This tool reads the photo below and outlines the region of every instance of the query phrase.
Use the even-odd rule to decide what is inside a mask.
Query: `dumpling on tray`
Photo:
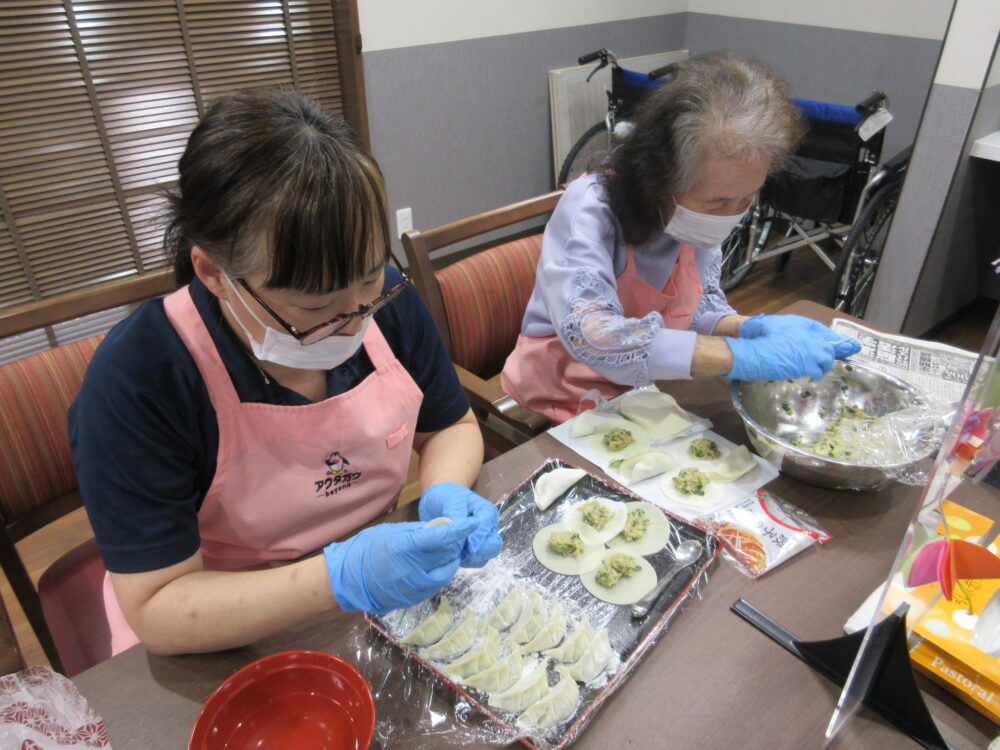
[[[421,655],[428,659],[441,660],[451,660],[464,653],[471,647],[478,634],[478,623],[475,615],[471,608],[466,607],[463,612],[462,619],[456,624],[436,643],[425,649]]]
[[[609,548],[636,555],[651,555],[665,547],[670,537],[671,525],[665,514],[658,508],[650,503],[642,501],[632,501],[625,504],[628,511],[627,522],[621,533],[607,542]]]
[[[609,663],[614,652],[610,645],[607,628],[602,628],[591,642],[581,658],[567,668],[569,673],[577,681],[587,683],[594,679],[604,671]]]
[[[557,667],[560,676],[559,683],[549,689],[547,693],[519,716],[518,723],[523,726],[534,728],[544,728],[558,724],[570,718],[575,711],[580,701],[580,695],[578,686],[566,667]]]
[[[547,693],[549,689],[545,662],[541,662],[513,685],[504,691],[490,693],[488,702],[493,707],[519,713],[523,711]]]
[[[627,509],[625,503],[603,497],[595,497],[586,501],[566,507],[563,516],[564,523],[568,525],[583,524],[593,529],[602,545],[622,531],[627,521]]]
[[[504,631],[516,621],[521,612],[525,602],[525,591],[521,584],[517,583],[514,587],[500,602],[497,606],[485,619],[484,625],[493,627],[499,631]]]
[[[465,678],[462,683],[470,687],[489,692],[496,692],[505,690],[513,685],[521,675],[524,663],[523,654],[519,646],[515,646],[507,655],[502,657],[491,666],[478,673]]]
[[[536,559],[544,566],[553,571],[565,575],[577,575],[599,564],[600,556],[605,548],[604,543],[594,529],[582,522],[566,521],[544,527],[534,534],[532,545]]]
[[[536,505],[540,511],[544,511],[559,497],[586,475],[586,471],[582,469],[559,467],[547,472],[536,479],[533,488],[533,494]]]
[[[590,645],[596,634],[589,620],[589,616],[584,613],[579,624],[573,634],[566,639],[563,644],[555,648],[544,651],[542,655],[563,663],[572,663],[578,661]]]
[[[534,637],[523,645],[522,649],[525,654],[541,651],[554,647],[564,638],[566,631],[566,619],[559,602],[555,601],[552,605],[548,620]]]
[[[456,660],[447,664],[443,668],[446,673],[460,677],[467,677],[482,671],[494,663],[500,654],[500,639],[498,631],[491,627],[485,627],[484,636],[481,643]]]
[[[442,595],[437,610],[419,624],[406,636],[402,638],[401,642],[408,645],[427,646],[437,642],[453,626],[454,614],[447,596]]]

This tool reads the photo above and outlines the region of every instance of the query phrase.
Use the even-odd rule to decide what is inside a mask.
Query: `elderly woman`
[[[784,84],[759,63],[731,53],[715,53],[692,59],[648,99],[636,117],[633,130],[606,159],[601,169],[570,184],[546,227],[535,287],[524,316],[520,338],[502,373],[503,388],[522,404],[560,423],[577,413],[582,395],[595,388],[607,397],[655,380],[714,375],[743,380],[819,377],[838,359],[854,354],[860,346],[814,321],[792,315],[745,318],[730,307],[720,287],[721,244],[745,215],[768,174],[782,167],[803,133],[803,121]]]

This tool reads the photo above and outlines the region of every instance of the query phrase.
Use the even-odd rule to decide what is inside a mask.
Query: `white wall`
[[[949,0],[689,0],[687,8],[690,12],[848,30],[939,40],[944,37],[952,4]]]
[[[412,0],[358,0],[363,47],[366,52],[656,16],[688,11],[698,13],[939,40],[943,38],[951,7],[950,0],[610,0]]]
[[[364,52],[368,52],[463,40],[657,16],[686,11],[690,0],[505,0],[501,2],[494,0],[359,0],[359,18]]]

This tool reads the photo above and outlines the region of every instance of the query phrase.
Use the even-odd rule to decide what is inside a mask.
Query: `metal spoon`
[[[676,550],[674,562],[670,570],[661,578],[650,592],[631,607],[631,614],[633,618],[641,618],[647,615],[650,609],[670,582],[674,579],[677,573],[700,558],[702,547],[700,542],[692,538],[681,543]]]

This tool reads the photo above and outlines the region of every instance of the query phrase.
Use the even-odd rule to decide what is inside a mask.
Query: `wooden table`
[[[729,606],[741,596],[804,640],[819,640],[841,636],[843,623],[887,575],[921,490],[897,484],[876,494],[823,490],[780,475],[768,488],[812,514],[833,537],[827,545],[804,552],[757,581],[746,578],[721,559],[712,567],[699,599],[691,599],[623,685],[615,692],[573,746],[582,750],[614,748],[803,749],[819,747],[840,690],[729,611]],[[353,659],[362,618],[356,614],[335,618],[324,616],[311,619],[248,648],[213,654],[161,658],[136,647],[78,675],[73,681],[106,723],[115,750],[185,749],[188,734],[203,701],[228,675],[261,656],[288,649],[321,649]],[[482,495],[497,501],[550,456],[564,458],[602,474],[551,436],[543,435],[485,464],[475,487]],[[948,693],[920,677],[925,698],[946,740],[956,748],[984,748],[1000,729]],[[738,443],[746,442],[741,423],[731,405],[727,381],[717,377],[663,385],[688,409],[712,420],[716,432]],[[864,708],[834,746],[850,748],[904,748],[917,746]],[[410,737],[387,746],[397,748],[477,747],[439,737]],[[411,696],[400,710],[390,699],[378,703],[380,715],[415,711]],[[826,308],[805,305],[794,309],[829,320]],[[402,520],[416,513],[411,504],[389,520]]]

